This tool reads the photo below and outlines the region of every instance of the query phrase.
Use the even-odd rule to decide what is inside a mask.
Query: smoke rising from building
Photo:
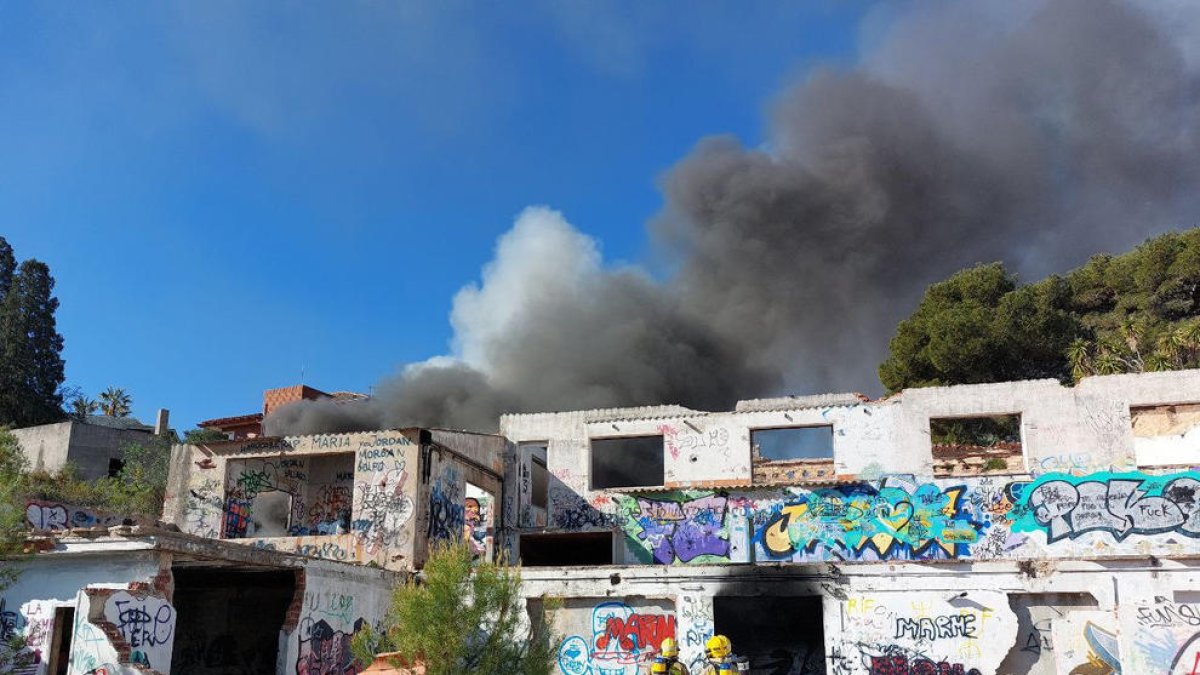
[[[346,404],[304,402],[283,408],[266,421],[271,434],[424,425],[494,430],[499,413],[674,402],[702,409],[728,408],[737,398],[835,390],[880,390],[875,373],[896,323],[910,312],[928,284],[976,262],[1003,260],[1028,280],[1074,267],[1096,252],[1123,250],[1154,234],[1195,224],[1200,198],[1200,60],[1190,50],[1200,12],[1172,3],[1132,5],[1100,0],[1071,0],[1039,3],[919,3],[890,18],[855,69],[819,69],[781,94],[773,109],[768,146],[748,149],[728,136],[704,139],[663,178],[664,207],[648,226],[676,273],[661,283],[636,268],[605,268],[595,242],[548,208],[528,208],[502,238],[479,286],[468,286],[454,299],[454,355],[432,359],[382,383],[370,402]]]

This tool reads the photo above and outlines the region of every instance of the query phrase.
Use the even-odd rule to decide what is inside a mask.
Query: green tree
[[[53,295],[54,281],[46,265],[36,260],[24,260],[10,280],[5,280],[2,274],[11,266],[0,250],[0,290],[7,282],[8,288],[0,305],[0,422],[19,427],[56,421],[63,418],[60,388],[64,379],[64,363],[61,357],[63,338],[57,331],[55,316],[59,303]]]
[[[130,395],[121,388],[111,386],[99,395],[100,403],[100,410],[105,416],[114,417],[128,417],[131,412],[131,408],[132,400]]]
[[[126,444],[123,448],[124,464],[117,476],[106,480],[104,506],[111,512],[126,516],[136,516],[152,521],[158,519],[161,515],[169,471],[171,438],[157,437],[150,442]]]
[[[101,405],[97,401],[83,394],[79,394],[69,401],[71,415],[78,419],[83,420],[99,411]]]
[[[229,439],[226,434],[216,429],[206,428],[197,428],[185,432],[183,442],[189,444],[197,445],[225,441]]]
[[[457,675],[468,672],[478,675],[549,675],[556,645],[540,617],[533,621],[528,620],[521,594],[519,570],[503,563],[473,562],[471,550],[462,542],[442,542],[434,546],[421,575],[396,588],[379,633],[367,627],[354,636],[352,647],[356,658],[363,664],[369,663],[376,653],[396,652],[407,661],[421,660],[425,663],[428,675]]]
[[[1091,375],[1200,367],[1200,227],[1151,239],[1123,255],[1098,255],[1068,274],[1021,287],[999,262],[970,268],[930,286],[914,313],[898,325],[887,356],[878,373],[889,393],[908,387],[1000,381],[1050,377],[1067,382]]]
[[[19,575],[19,570],[14,563],[24,554],[25,526],[26,459],[20,448],[16,439],[7,429],[0,427],[0,594],[13,584]],[[26,649],[26,641],[22,635],[16,635],[0,644],[0,672],[15,672],[34,663],[34,655]]]

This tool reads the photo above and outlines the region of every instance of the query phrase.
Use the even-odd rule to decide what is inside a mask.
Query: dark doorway
[[[527,567],[596,565],[613,565],[613,535],[609,532],[583,532],[562,534],[521,534],[519,542],[521,564]]]
[[[765,597],[717,596],[713,598],[715,630],[731,639],[735,655],[749,658],[751,675],[824,675],[825,669],[823,622],[821,597],[815,596]]]
[[[172,671],[194,675],[258,675],[276,672],[280,632],[295,589],[295,572],[288,570],[263,571],[215,568],[177,568],[173,570],[175,581],[174,605],[178,613],[172,659]]]
[[[55,608],[51,642],[46,672],[50,675],[64,675],[68,673],[69,658],[74,626],[75,611],[73,607],[68,606]]]

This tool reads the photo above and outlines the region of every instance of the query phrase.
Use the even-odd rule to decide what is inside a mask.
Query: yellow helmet
[[[722,659],[728,657],[732,652],[732,646],[730,641],[725,635],[715,635],[706,641],[705,648],[706,656],[711,659]]]
[[[674,658],[678,657],[679,650],[675,639],[668,637],[661,642],[660,649],[660,655],[669,658]]]

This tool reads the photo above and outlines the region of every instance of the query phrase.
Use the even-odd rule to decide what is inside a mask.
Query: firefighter
[[[733,655],[731,642],[725,635],[715,635],[706,641],[705,648],[705,667],[700,675],[731,675],[735,673],[748,671],[748,665],[744,660]]]
[[[674,638],[667,638],[662,641],[659,653],[651,663],[650,674],[655,675],[691,675],[688,669],[678,658],[678,646]]]

